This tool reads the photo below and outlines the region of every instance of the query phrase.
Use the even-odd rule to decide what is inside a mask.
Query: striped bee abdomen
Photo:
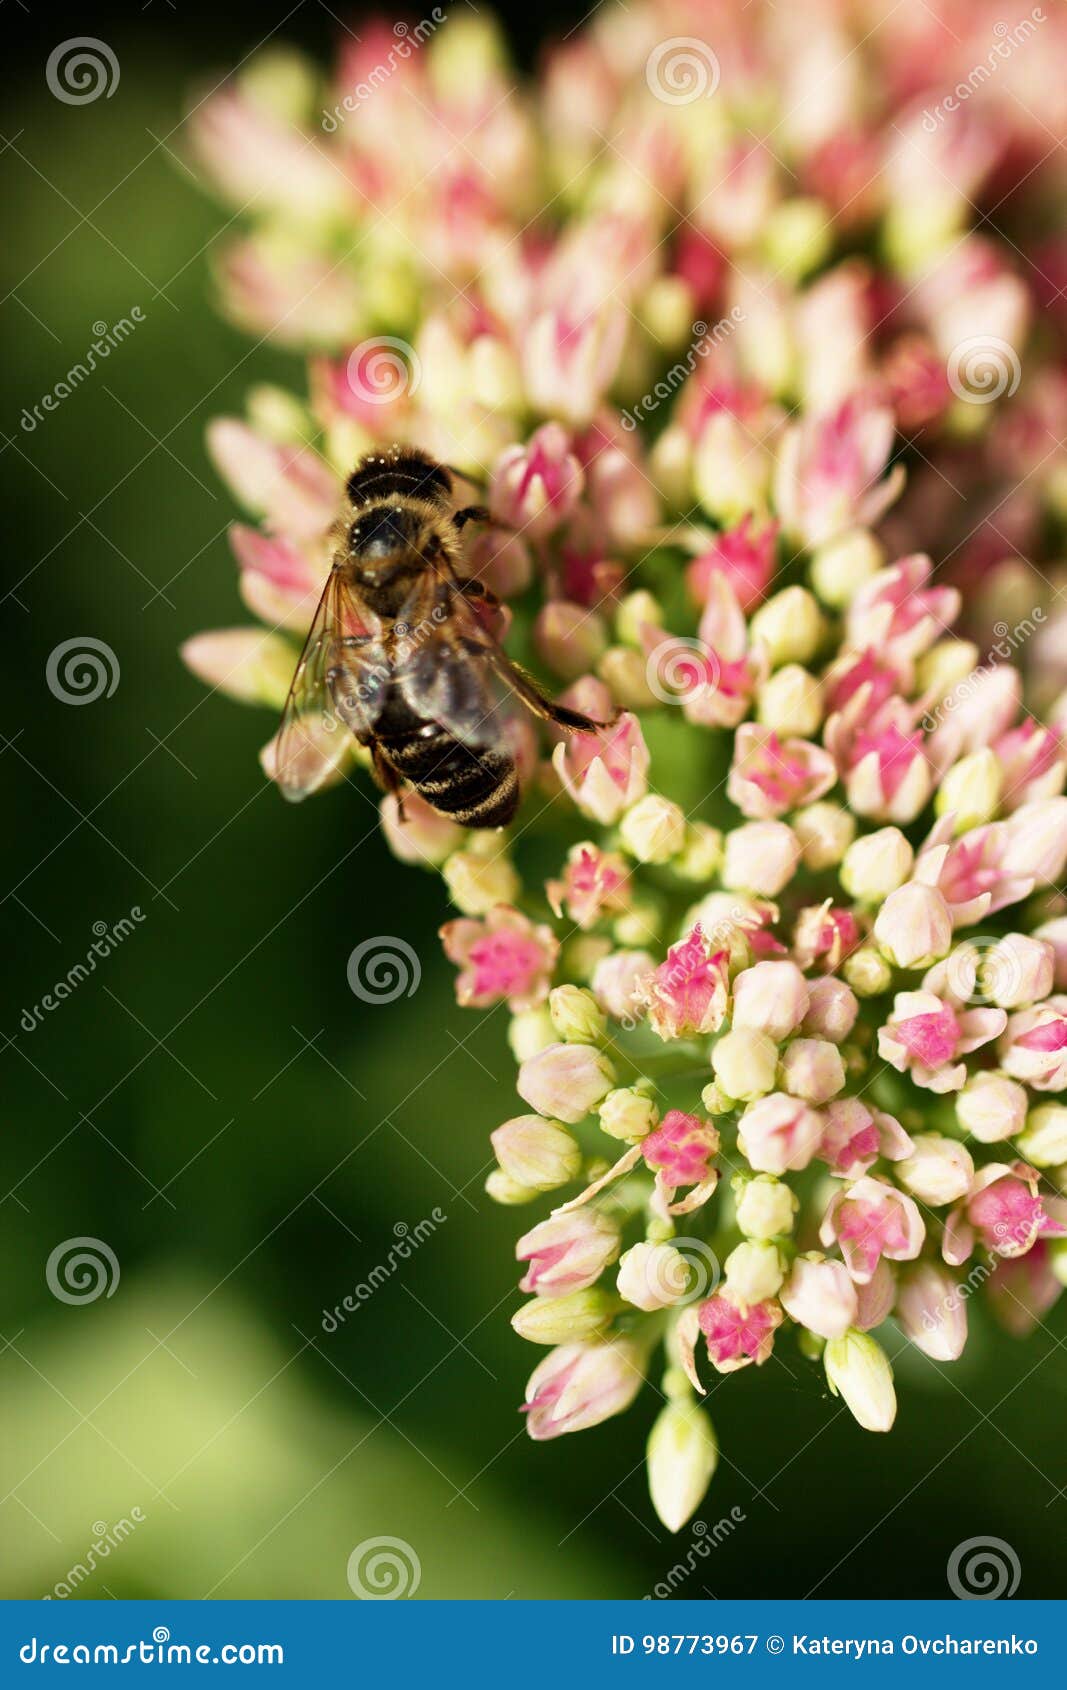
[[[379,734],[378,747],[386,760],[433,808],[454,817],[462,825],[481,828],[501,827],[511,821],[517,809],[520,795],[514,760],[506,751],[493,747],[471,747],[454,738],[448,731],[433,724],[422,724],[412,732]]]

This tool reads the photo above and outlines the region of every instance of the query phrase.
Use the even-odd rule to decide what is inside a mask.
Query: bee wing
[[[271,773],[286,800],[297,803],[332,779],[350,748],[347,734],[334,709],[327,675],[336,658],[348,617],[348,596],[339,573],[332,570],[321,596],[288,695],[274,747]]]

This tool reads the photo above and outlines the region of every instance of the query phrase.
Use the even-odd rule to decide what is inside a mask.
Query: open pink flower
[[[1067,1228],[1058,1219],[1048,1213],[1039,1190],[1039,1176],[1035,1169],[1022,1161],[1011,1163],[992,1163],[978,1171],[967,1196],[947,1220],[942,1248],[945,1259],[954,1266],[968,1259],[978,1241],[995,1255],[1010,1258],[1025,1255],[1039,1238],[1066,1234]]]
[[[719,1133],[710,1122],[673,1108],[664,1117],[658,1127],[641,1141],[641,1151],[647,1166],[662,1176],[664,1184],[673,1188],[705,1183],[711,1176],[710,1160],[719,1149]]]
[[[625,712],[615,724],[598,734],[576,733],[555,748],[552,761],[566,792],[582,812],[604,825],[611,825],[633,804],[646,793],[650,756],[637,717]]]
[[[751,1364],[761,1365],[772,1352],[775,1332],[785,1316],[780,1306],[773,1298],[744,1307],[736,1302],[724,1290],[701,1303],[698,1313],[700,1328],[706,1339],[709,1358],[719,1373],[729,1373]]]
[[[605,913],[617,913],[627,908],[630,880],[630,866],[620,853],[604,851],[592,842],[581,842],[570,849],[561,880],[551,880],[546,883],[546,892],[550,905],[557,917],[565,913],[583,931],[590,930]]]
[[[483,919],[461,918],[444,924],[440,932],[446,956],[462,970],[456,980],[456,999],[461,1006],[480,1008],[505,1000],[514,1013],[531,1008],[546,1000],[559,947],[557,939],[548,925],[536,925],[512,907],[500,904]]]
[[[845,782],[849,805],[859,815],[881,821],[903,823],[911,822],[925,806],[934,783],[934,772],[924,752],[924,742],[921,730],[902,727],[898,721],[885,721],[880,725],[857,731],[848,749]]]
[[[887,1182],[866,1175],[836,1193],[830,1203],[820,1228],[820,1240],[824,1246],[840,1245],[850,1276],[859,1284],[870,1282],[882,1257],[895,1261],[914,1259],[918,1256],[925,1238],[925,1228],[918,1207],[911,1198]]]
[[[643,983],[642,996],[649,1008],[649,1018],[656,1033],[665,1040],[716,1032],[725,1018],[729,999],[728,950],[713,947],[698,922],[685,939],[668,950],[667,957]]]
[[[1067,1088],[1067,995],[1057,994],[1043,1002],[1013,1015],[1008,1020],[999,1048],[1000,1063],[1006,1073],[1039,1091],[1061,1091]]]
[[[706,601],[695,642],[681,642],[658,631],[650,631],[644,642],[656,676],[662,678],[679,697],[687,720],[709,727],[735,727],[745,718],[758,683],[767,668],[762,652],[749,652],[747,621],[731,585],[721,572],[715,571],[709,580]]]
[[[727,784],[727,794],[746,817],[753,819],[776,818],[791,810],[819,799],[836,783],[837,772],[833,757],[821,747],[799,738],[781,741],[772,730],[746,722],[738,728],[735,736],[734,753]]]
[[[959,1090],[967,1078],[966,1065],[958,1059],[1000,1035],[1008,1019],[1003,1009],[981,1008],[960,1012],[946,999],[925,991],[896,993],[892,1017],[878,1032],[878,1053],[899,1071],[909,1073],[916,1084],[937,1093]]]
[[[1001,761],[1004,785],[1003,808],[1009,811],[1017,810],[1021,805],[1062,793],[1067,769],[1063,735],[1058,731],[1029,717],[993,741],[993,749]]]

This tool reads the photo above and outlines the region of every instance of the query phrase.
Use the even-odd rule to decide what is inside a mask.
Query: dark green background
[[[210,308],[209,260],[225,216],[183,173],[177,127],[187,87],[234,64],[274,21],[266,7],[210,21],[158,4],[141,13],[21,18],[3,126],[4,487],[8,649],[5,710],[4,949],[15,984],[4,1018],[0,1281],[0,1507],[4,1593],[39,1596],[86,1554],[95,1530],[141,1508],[146,1521],[80,1589],[83,1596],[345,1596],[348,1553],[369,1536],[403,1537],[422,1559],[421,1596],[641,1596],[687,1556],[691,1532],[672,1540],[650,1512],[639,1461],[657,1398],[648,1390],[625,1419],[539,1448],[524,1437],[515,1408],[537,1353],[512,1335],[515,1233],[544,1210],[500,1211],[483,1197],[488,1131],[514,1107],[504,1016],[459,1013],[433,933],[447,911],[438,881],[394,863],[377,834],[371,789],[351,786],[292,811],[263,783],[255,757],[273,722],[208,694],[178,663],[178,643],[199,628],[244,621],[224,532],[235,511],[204,458],[203,427],[262,379],[302,386],[299,362],[239,337]],[[1021,1558],[1023,1596],[1063,1590],[1065,1326],[1060,1312],[1022,1345],[978,1327],[965,1361],[948,1371],[901,1359],[901,1414],[891,1439],[863,1435],[788,1341],[772,1363],[718,1383],[711,1403],[725,1454],[701,1517],[710,1527],[737,1508],[745,1518],[678,1586],[679,1595],[943,1595],[949,1552],[971,1535],[1002,1536]],[[43,84],[48,49],[71,33],[103,34],[122,63],[116,95],[81,108],[58,104]],[[346,987],[345,962],[359,940],[384,931],[406,939],[424,963],[418,993],[387,1008],[362,1005]],[[52,1246],[81,1234],[105,1239],[122,1264],[115,1295],[80,1308],[57,1303],[44,1283]],[[50,650],[76,634],[106,640],[122,665],[115,695],[79,709],[57,702],[44,682]],[[18,420],[88,347],[93,320],[115,321],[137,304],[146,320],[97,373],[29,435]],[[113,957],[31,1035],[18,1017],[87,952],[96,920],[114,924],[137,904],[146,920]],[[413,1227],[437,1205],[449,1219],[338,1333],[325,1335],[318,1321],[389,1253],[399,1222]],[[326,52],[337,27],[323,6],[301,5],[280,32]]]

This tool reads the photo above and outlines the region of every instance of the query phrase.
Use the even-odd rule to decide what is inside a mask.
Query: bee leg
[[[395,769],[385,758],[377,744],[372,744],[371,749],[372,770],[377,783],[383,792],[396,798],[398,819],[402,825],[406,820],[403,796],[403,785]]]
[[[478,578],[470,578],[459,583],[459,590],[463,597],[475,600],[494,609],[499,608],[500,602],[498,596],[489,589]]]
[[[523,668],[501,652],[494,664],[497,672],[519,699],[533,714],[568,732],[597,733],[614,725],[621,713],[618,709],[613,710],[609,720],[602,722],[553,701],[544,694],[536,680]]]
[[[457,530],[461,531],[471,521],[488,522],[491,515],[487,506],[471,505],[456,511],[453,516],[453,523]]]

